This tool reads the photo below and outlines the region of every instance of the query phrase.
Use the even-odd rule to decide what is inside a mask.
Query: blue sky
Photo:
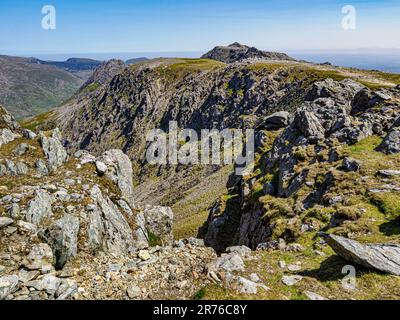
[[[372,48],[400,48],[400,0],[312,0],[308,1],[290,0],[206,0],[199,1],[181,0],[47,0],[0,0],[0,53],[57,53],[122,52],[203,51],[220,44],[227,44],[237,41],[264,49],[277,50],[318,50]],[[54,5],[57,11],[57,29],[50,31],[41,29],[41,8],[47,4]],[[341,29],[342,7],[348,4],[355,6],[357,10],[357,30],[345,30]]]

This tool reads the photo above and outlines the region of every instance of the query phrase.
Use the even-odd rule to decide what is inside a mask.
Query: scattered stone
[[[26,139],[32,140],[36,138],[38,136],[35,133],[28,129],[23,129],[22,132],[23,137]]]
[[[21,156],[25,154],[28,150],[29,148],[28,144],[24,143],[20,143],[14,151],[14,154],[17,156]]]
[[[386,154],[395,154],[400,153],[400,116],[395,122],[393,126],[389,129],[389,131],[387,135],[382,142],[377,148],[376,150],[382,152]]]
[[[227,253],[235,253],[239,255],[243,258],[247,258],[247,257],[251,256],[252,250],[249,248],[245,246],[234,246],[232,247],[228,247],[226,250]]]
[[[27,262],[23,265],[29,270],[41,270],[43,266],[48,265],[52,265],[53,263],[53,253],[51,247],[46,244],[42,243],[32,247],[27,257]]]
[[[140,250],[138,254],[138,256],[141,260],[146,261],[150,259],[150,257],[151,259],[150,254],[148,250]]]
[[[21,230],[19,231],[35,234],[37,231],[37,226],[31,223],[26,222],[21,220],[20,220],[18,221],[17,222],[17,227]]]
[[[360,171],[361,167],[360,163],[356,160],[347,157],[345,158],[344,158],[341,169],[347,172],[356,172]]]
[[[14,220],[10,218],[4,217],[0,217],[0,229],[8,226],[14,223]]]
[[[19,137],[18,135],[13,133],[12,131],[6,128],[7,129],[0,129],[0,147],[3,145],[7,144],[13,141]]]
[[[239,291],[244,294],[257,294],[258,290],[258,284],[254,282],[242,277],[238,277],[238,281]]]
[[[273,114],[267,117],[264,122],[263,127],[267,130],[275,130],[279,129],[284,128],[288,125],[290,113],[285,111],[281,111]]]
[[[285,285],[289,286],[293,286],[295,285],[303,279],[303,277],[298,275],[294,275],[292,276],[284,276],[282,277],[282,281]]]
[[[161,240],[165,245],[171,244],[173,241],[173,229],[172,231],[173,223],[173,214],[172,209],[168,207],[152,206],[147,206],[143,212],[144,217],[145,221],[145,229],[150,233]]]
[[[97,160],[106,166],[107,168],[104,174],[109,178],[117,185],[121,192],[122,199],[125,200],[133,209],[135,206],[134,202],[133,189],[133,175],[132,164],[128,156],[124,154],[122,150],[108,150]],[[101,170],[105,167],[101,165]]]
[[[18,288],[19,281],[18,276],[14,275],[10,275],[12,276],[8,276],[0,277],[0,300],[2,300],[6,299],[9,295],[14,293]]]
[[[204,241],[203,239],[199,239],[191,237],[191,238],[188,239],[188,243],[193,246],[198,247],[204,247],[205,245]]]
[[[13,219],[15,219],[19,218],[20,214],[20,206],[16,203],[14,203],[10,205],[7,212],[9,216]]]
[[[377,173],[380,173],[378,174],[384,177],[388,177],[389,178],[395,176],[400,176],[400,170],[381,170]]]
[[[108,168],[106,164],[100,161],[96,161],[96,167],[97,171],[100,175],[104,175],[106,172]]]
[[[302,268],[301,265],[295,264],[290,264],[292,265],[288,265],[287,268],[288,270],[292,272],[296,272],[301,271]]]
[[[29,287],[33,288],[39,291],[44,291],[49,295],[52,297],[54,296],[58,289],[61,284],[61,280],[53,275],[48,274],[43,276],[40,280],[35,280],[27,283],[26,286]]]
[[[236,271],[244,271],[245,265],[243,260],[239,254],[235,253],[230,253],[232,254],[227,254],[223,255],[215,260],[213,263],[213,268],[216,270],[222,269],[229,272]]]
[[[141,289],[135,285],[131,284],[128,285],[127,294],[130,299],[136,299],[140,297],[141,295]]]
[[[322,301],[329,300],[323,297],[322,296],[310,291],[305,291],[304,293],[310,300],[315,301]]]
[[[250,280],[256,283],[260,282],[261,280],[257,274],[256,273],[252,273],[252,275],[251,273],[249,277],[250,279]]]

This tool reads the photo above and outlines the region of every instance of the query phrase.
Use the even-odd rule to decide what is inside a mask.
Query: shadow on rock
[[[346,272],[342,273],[343,267],[348,265],[352,265],[359,271],[365,272],[367,270],[363,267],[349,262],[336,255],[330,257],[321,263],[320,268],[311,270],[305,270],[297,274],[302,276],[314,278],[322,282],[335,281],[342,279],[349,274]]]

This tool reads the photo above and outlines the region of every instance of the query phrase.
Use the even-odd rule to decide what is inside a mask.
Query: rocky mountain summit
[[[232,63],[237,62],[248,59],[253,59],[276,60],[281,60],[294,61],[294,59],[283,53],[262,51],[254,47],[249,47],[236,42],[230,45],[226,46],[218,46],[202,56],[203,59],[211,59],[219,61],[226,63]]]

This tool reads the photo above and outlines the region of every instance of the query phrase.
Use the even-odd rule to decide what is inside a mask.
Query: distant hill
[[[103,63],[103,61],[96,60],[85,58],[71,58],[65,61],[44,61],[38,60],[43,64],[51,65],[65,70],[84,80],[86,80],[91,76],[93,71]]]
[[[134,64],[145,61],[148,61],[149,59],[145,57],[138,57],[140,58],[135,58],[127,60],[125,63],[129,65],[132,64]]]
[[[262,51],[257,49],[258,48],[250,47],[236,42],[228,46],[218,46],[201,57],[207,59],[211,59],[219,61],[226,63],[231,63],[253,58],[257,58],[269,60],[283,60],[294,61],[294,59],[283,53]]]
[[[71,58],[67,60],[62,62],[54,61],[47,61],[43,62],[43,63],[51,65],[70,71],[95,70],[93,69],[95,69],[103,63],[102,61],[84,58]]]
[[[45,111],[58,105],[73,95],[79,87],[83,84],[84,80],[72,73],[49,62],[45,62],[35,58],[26,58],[6,56],[0,56],[0,104],[2,104],[18,119],[31,116]],[[75,63],[72,61],[68,64],[77,68],[81,65],[82,69],[84,65],[80,62]]]

